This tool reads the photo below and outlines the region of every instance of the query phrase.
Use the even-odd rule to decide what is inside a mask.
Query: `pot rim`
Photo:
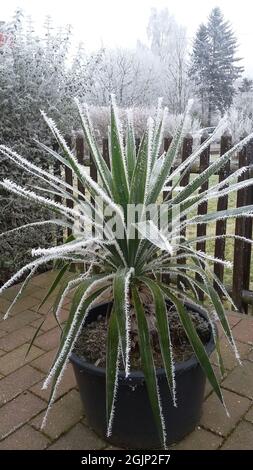
[[[106,369],[103,367],[95,366],[94,364],[90,363],[83,358],[79,357],[76,353],[72,352],[69,359],[73,363],[78,366],[87,370],[87,371],[96,375],[104,376],[106,373]],[[199,363],[195,355],[194,355],[185,361],[175,362],[175,373],[178,374],[197,366]],[[145,377],[143,372],[138,370],[131,371],[126,378],[125,371],[120,370],[118,374],[119,378],[130,381],[138,379],[142,381]],[[198,306],[189,302],[185,302],[185,305],[203,316],[208,320],[208,317],[205,309]],[[209,355],[214,351],[215,347],[213,332],[211,330],[211,336],[209,341],[205,345],[205,349],[208,355]],[[164,368],[156,368],[156,376],[163,376],[165,372]],[[102,303],[95,306],[94,309],[107,305],[108,305],[108,301],[107,303]],[[216,325],[214,325],[216,335],[218,334],[218,330]]]

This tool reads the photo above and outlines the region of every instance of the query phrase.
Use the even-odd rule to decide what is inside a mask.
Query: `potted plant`
[[[216,198],[238,189],[246,183],[235,182],[242,169],[203,192],[198,192],[199,188],[228,161],[232,154],[252,139],[250,135],[214,162],[179,191],[180,181],[196,159],[224,129],[226,125],[224,118],[211,136],[183,162],[173,167],[183,136],[186,111],[167,152],[160,154],[166,110],[159,103],[155,119],[150,118],[138,149],[136,149],[133,121],[129,113],[124,142],[115,104],[112,97],[109,136],[110,166],[102,157],[89,116],[88,110],[77,103],[84,133],[99,176],[99,183],[95,182],[80,164],[51,119],[42,114],[60,148],[59,154],[40,143],[41,148],[71,170],[81,185],[87,189],[84,195],[77,187],[72,188],[65,181],[38,167],[5,146],[0,147],[3,155],[44,182],[43,197],[38,187],[36,193],[8,180],[1,181],[2,187],[54,211],[58,217],[42,222],[71,228],[72,234],[59,246],[31,250],[35,259],[16,274],[0,289],[0,293],[22,277],[27,275],[19,293],[6,313],[6,317],[31,278],[42,264],[54,261],[57,269],[55,280],[41,304],[58,288],[52,311],[62,330],[59,349],[43,387],[51,386],[51,394],[44,424],[69,358],[73,364],[89,424],[102,437],[119,446],[134,448],[148,448],[166,446],[180,439],[194,428],[200,417],[206,376],[224,406],[223,396],[209,358],[215,348],[223,371],[219,341],[214,319],[218,321],[238,359],[238,354],[220,297],[213,286],[214,280],[227,300],[233,304],[229,294],[212,271],[212,263],[228,263],[196,250],[195,245],[200,239],[187,238],[183,230],[188,223],[194,225],[219,219],[253,214],[253,205],[195,216],[194,209],[204,201]],[[67,322],[60,326],[60,313],[65,297],[71,294],[72,301]],[[165,275],[180,275],[182,289],[166,281]],[[200,290],[209,301],[209,308],[204,308],[198,296]],[[71,200],[72,206],[55,201],[51,195]],[[160,194],[166,187],[170,196],[161,202]]]

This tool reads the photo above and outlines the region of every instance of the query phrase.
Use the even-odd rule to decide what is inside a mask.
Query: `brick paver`
[[[247,359],[253,362],[253,351],[249,354]]]
[[[233,312],[229,311],[227,313],[227,317],[230,325],[232,328],[239,323],[242,319],[242,315],[238,315],[238,314],[232,311]]]
[[[26,358],[25,356],[29,347],[29,343],[27,343],[10,352],[6,354],[0,358],[0,374],[7,375],[23,366],[26,362],[27,364],[37,357],[43,354],[43,350],[35,346],[32,346]]]
[[[222,438],[210,432],[199,427],[194,431],[179,443],[171,447],[172,450],[215,450],[220,446],[222,442]]]
[[[79,395],[78,391],[72,389],[68,394],[61,398],[53,405],[51,410],[45,427],[43,430],[44,433],[52,439],[57,439],[60,435],[65,433],[77,423],[81,418],[83,413]],[[44,415],[43,411],[41,414],[31,421],[32,426],[34,426],[38,430],[40,429]]]
[[[238,361],[235,356],[234,352],[231,347],[227,339],[224,338],[221,344],[221,352],[224,364],[224,366],[227,370],[231,370],[235,368],[238,364]],[[248,344],[242,343],[238,341],[236,343],[238,351],[240,355],[241,360],[245,359],[250,352],[252,347]],[[217,354],[214,352],[212,356],[212,362],[216,365],[218,365],[218,361]]]
[[[80,423],[79,423],[66,434],[58,439],[54,444],[49,447],[50,450],[92,450],[104,448],[106,444],[93,432],[86,426]]]
[[[31,281],[30,280],[30,284],[43,288],[48,289],[51,284],[54,280],[56,275],[56,273],[52,271],[48,272],[46,272],[38,276],[33,277]]]
[[[38,382],[42,379],[43,375],[42,373],[36,370],[29,365],[25,365],[19,369],[0,380],[0,406],[6,402],[11,400],[25,390]]]
[[[45,351],[48,351],[53,350],[58,346],[60,338],[61,333],[61,329],[57,326],[57,327],[38,336],[34,343],[35,346],[37,346]]]
[[[242,421],[223,445],[221,449],[228,450],[252,450],[253,444],[253,425],[249,423],[245,422]]]
[[[245,419],[249,421],[253,424],[253,405],[245,416]]]
[[[10,305],[11,302],[7,299],[1,296],[0,299],[0,320]]]
[[[205,394],[205,398],[209,396],[213,390],[213,389],[209,381],[207,380],[206,379]],[[218,378],[219,381],[221,377],[219,366],[218,368],[216,365],[213,365],[213,369],[217,378]]]
[[[48,352],[47,353],[42,355],[33,361],[31,363],[32,366],[37,369],[45,373],[46,374],[49,370],[50,366],[51,366],[56,354],[57,350],[53,350]]]
[[[51,312],[46,318],[44,322],[41,327],[40,334],[39,332],[40,336],[44,332],[48,331],[58,326],[56,321],[55,318]],[[67,320],[69,313],[69,311],[65,309],[62,309],[59,316],[59,320],[61,324]],[[41,318],[32,322],[30,325],[31,326],[37,329],[41,323]]]
[[[65,394],[72,389],[76,387],[76,382],[72,366],[70,365],[69,365],[64,373],[64,375],[58,389],[57,390],[57,396],[58,398]],[[31,391],[38,396],[43,399],[47,401],[48,401],[50,394],[50,388],[42,390],[42,385],[44,380],[42,380],[35,385],[30,388]]]
[[[71,364],[68,366],[58,392],[57,398],[49,415],[45,429],[41,432],[40,427],[45,411],[49,394],[49,390],[41,390],[41,386],[56,354],[59,337],[59,330],[52,314],[48,314],[28,357],[24,359],[31,338],[52,304],[52,300],[46,302],[38,314],[37,307],[47,292],[49,286],[56,276],[56,272],[40,274],[32,280],[27,290],[15,306],[11,315],[6,321],[2,320],[3,315],[18,291],[18,286],[14,286],[3,293],[0,298],[0,450],[9,449],[60,449],[64,450],[107,449],[116,449],[103,441],[88,427],[83,411]],[[228,419],[223,408],[207,382],[203,412],[199,426],[179,443],[171,448],[180,450],[187,449],[209,450],[214,449],[252,449],[253,435],[253,318],[229,311],[228,316],[243,363],[242,368],[238,365],[224,336],[221,336],[221,349],[223,354],[226,374],[222,381],[223,394],[231,415]],[[68,318],[70,297],[64,304],[60,320],[63,322]],[[212,355],[215,373],[219,377],[216,357]]]
[[[28,425],[24,425],[24,426],[13,433],[8,437],[0,442],[0,450],[10,450],[8,449],[17,450],[24,450],[24,442],[26,450],[42,450],[46,448],[50,443],[49,439],[40,432],[36,431],[32,427]]]
[[[4,405],[0,409],[0,440],[27,422],[42,410],[46,407],[46,403],[34,395],[28,392],[24,392],[13,400]]]
[[[0,358],[0,373],[3,375],[7,375],[23,366],[25,364],[31,361],[42,354],[43,354],[43,350],[36,347],[38,346],[32,346],[27,357],[25,357],[29,346],[29,342],[12,351],[6,354]]]
[[[242,397],[232,392],[226,390],[222,390],[225,402],[230,415],[229,419],[227,416],[224,408],[217,397],[213,392],[207,399],[204,404],[203,411],[203,415],[200,424],[212,431],[218,434],[223,436],[227,436],[246,412],[249,408],[251,402],[248,398]]]
[[[29,326],[25,326],[16,331],[12,331],[11,333],[7,334],[0,338],[0,349],[5,350],[3,351],[9,352],[26,343],[30,341],[34,334],[36,330],[33,327]]]
[[[39,302],[31,309],[37,311],[38,311],[39,314],[44,315],[49,313],[52,312],[52,308],[54,303],[54,301],[51,297],[50,300],[48,300],[39,308],[41,302]]]
[[[16,315],[31,308],[36,306],[38,303],[38,299],[30,295],[26,295],[28,296],[23,297],[22,296],[16,304],[15,303],[11,310],[11,315]],[[11,304],[10,300],[9,302],[8,300],[8,304]],[[4,312],[4,314],[6,310],[5,308]]]
[[[3,331],[10,332],[15,331],[29,324],[36,319],[41,318],[41,321],[42,320],[41,316],[30,310],[27,310],[14,316],[11,316],[5,320],[0,321],[0,329],[5,330]]]
[[[227,377],[224,381],[223,384],[224,387],[248,398],[253,399],[253,362],[246,360],[242,362],[242,366],[236,367]]]
[[[27,286],[26,290],[21,294],[21,299],[30,296],[37,299],[41,299],[46,293],[46,289],[41,288],[40,286],[36,286],[31,284]],[[3,292],[1,296],[3,298],[10,301],[13,301],[17,294],[19,290],[19,285],[14,285],[8,289]]]
[[[249,319],[244,319],[237,325],[233,328],[233,334],[235,339],[240,341],[243,342],[253,345],[253,337],[252,333],[253,329],[253,319],[252,317]]]

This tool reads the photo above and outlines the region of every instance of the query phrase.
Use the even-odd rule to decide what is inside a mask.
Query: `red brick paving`
[[[30,339],[52,304],[48,301],[38,313],[37,308],[55,275],[51,273],[43,273],[32,280],[28,289],[14,308],[9,319],[2,321],[6,309],[17,293],[18,285],[9,289],[0,297],[0,449],[64,449],[68,450],[81,449],[114,449],[114,447],[103,441],[90,430],[85,419],[71,366],[69,366],[63,379],[45,429],[41,432],[40,424],[47,405],[48,391],[40,390],[44,377],[54,358],[59,337],[59,330],[53,317],[49,313],[28,357],[24,359]],[[222,336],[221,345],[226,370],[226,374],[222,381],[223,392],[231,417],[227,418],[223,408],[207,383],[201,423],[194,431],[179,443],[171,448],[176,449],[252,449],[253,435],[253,317],[229,312],[229,321],[234,333],[243,362],[243,368],[236,362],[224,336]],[[66,303],[62,312],[62,321],[66,320],[68,312],[68,304]],[[219,375],[216,359],[213,355],[212,360],[217,375]]]
[[[238,324],[234,327],[233,331],[235,339],[245,343],[247,343],[253,346],[253,337],[252,333],[253,329],[253,319],[252,317],[248,319],[244,319]]]
[[[82,407],[79,394],[77,390],[72,390],[54,403],[51,410],[45,427],[43,431],[47,436],[53,440],[55,440],[63,434],[69,430],[77,423],[81,420],[82,416]],[[31,425],[38,430],[40,429],[44,415],[44,411],[31,421]]]
[[[36,431],[29,425],[25,424],[19,429],[0,442],[0,450],[24,450],[24,442],[26,450],[42,450],[46,448],[50,445],[50,440],[40,432]]]
[[[3,378],[0,382],[0,406],[11,400],[17,396],[21,393],[27,390],[29,386],[31,387],[38,382],[44,377],[43,373],[36,370],[28,364],[24,366]]]

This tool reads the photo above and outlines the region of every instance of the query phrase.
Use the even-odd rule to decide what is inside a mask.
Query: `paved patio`
[[[48,316],[38,337],[27,358],[23,359],[30,341],[37,328],[52,303],[47,302],[38,315],[36,310],[40,299],[42,299],[52,278],[52,273],[44,273],[33,279],[25,294],[15,307],[10,318],[3,322],[2,317],[17,291],[17,285],[9,289],[0,297],[0,450],[9,449],[65,449],[70,450],[113,449],[100,439],[88,427],[83,412],[71,367],[69,366],[58,392],[58,397],[49,416],[48,424],[44,430],[40,432],[40,424],[47,405],[48,391],[41,391],[41,384],[55,354],[59,337],[59,330],[52,316]],[[243,361],[243,367],[237,365],[223,336],[222,347],[226,370],[226,375],[222,382],[223,391],[231,417],[227,419],[222,407],[207,384],[202,420],[199,426],[179,444],[175,445],[172,449],[195,449],[199,450],[220,449],[253,449],[253,318],[230,312],[229,318]],[[69,299],[63,304],[62,319],[67,319]],[[212,362],[216,364],[215,355]]]

